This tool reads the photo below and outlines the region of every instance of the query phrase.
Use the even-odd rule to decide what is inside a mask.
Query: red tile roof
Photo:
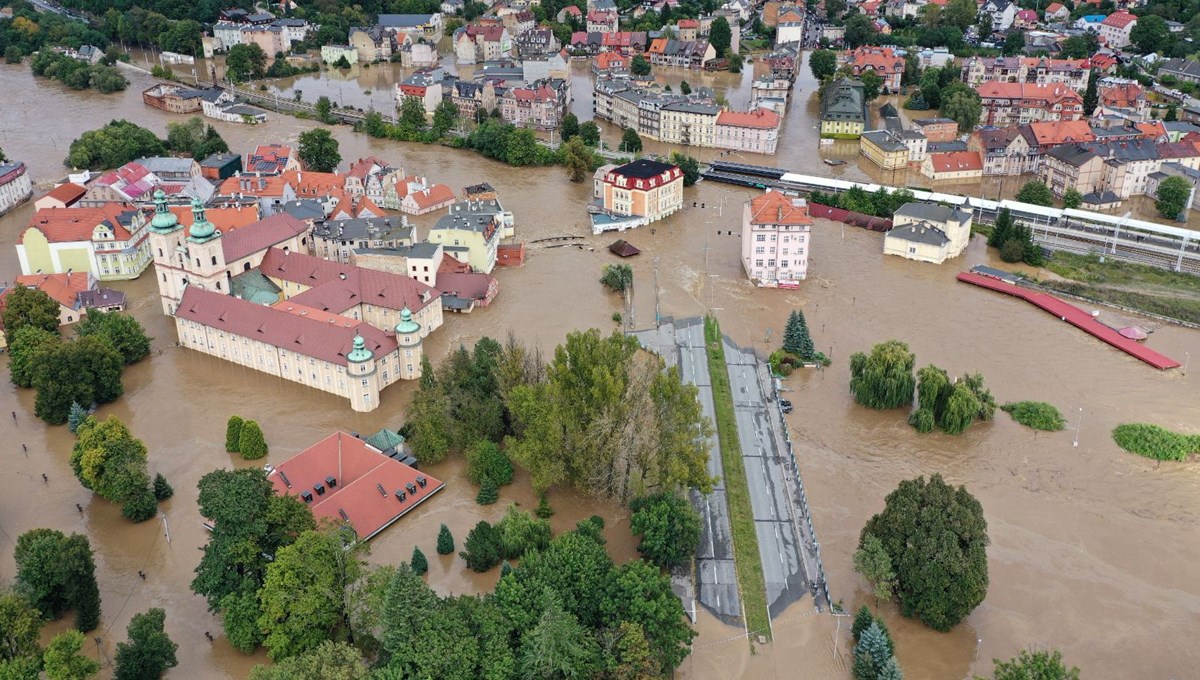
[[[281,175],[242,175],[240,176],[232,176],[224,180],[219,186],[216,194],[224,196],[231,196],[235,194],[242,194],[257,197],[272,197],[283,196],[284,188],[287,183]]]
[[[1142,132],[1142,138],[1153,140],[1168,137],[1164,124],[1160,121],[1148,121],[1146,122],[1139,122],[1135,123],[1135,127]]]
[[[368,540],[444,487],[443,482],[384,455],[363,441],[347,433],[338,431],[276,466],[268,476],[278,493],[299,497],[302,490],[312,493],[311,509],[316,519],[329,518],[337,522],[348,521],[362,540]],[[314,485],[323,485],[325,490],[321,495],[315,494]],[[334,477],[337,486],[328,486],[327,477]],[[405,501],[398,500],[397,491],[404,491]]]
[[[265,250],[305,232],[309,228],[306,223],[286,213],[278,213],[254,224],[234,230],[221,238],[223,254],[226,263],[231,263],[257,252]]]
[[[1061,11],[1065,9],[1064,5],[1057,2],[1054,2],[1047,6],[1045,12],[1048,14],[1053,14]]]
[[[434,184],[422,191],[413,192],[407,195],[422,209],[443,204],[454,199],[454,191],[448,185],[442,184]]]
[[[1107,17],[1101,24],[1119,29],[1123,29],[1131,23],[1136,22],[1137,17],[1126,11],[1117,11]]]
[[[980,152],[964,151],[962,152],[952,152],[934,153],[929,155],[935,173],[982,170],[983,166],[982,158]]]
[[[259,221],[257,208],[252,207],[210,207],[205,209],[205,218],[219,229],[223,234],[227,234],[239,228],[244,227]],[[191,226],[194,217],[190,206],[172,206],[168,209],[176,216],[180,225],[186,228]]]
[[[48,295],[61,305],[70,309],[76,308],[78,294],[92,289],[96,282],[86,273],[57,273],[55,274],[43,274],[21,275],[17,277],[15,282],[19,285],[40,290]]]
[[[622,54],[617,52],[602,52],[594,57],[594,62],[597,67],[602,70],[607,70],[619,65],[627,68],[629,64],[629,58]]]
[[[1028,9],[1024,9],[1016,12],[1016,18],[1022,21],[1030,23],[1038,23],[1038,16],[1036,11]]]
[[[1028,128],[1034,137],[1033,142],[1038,146],[1045,146],[1056,145],[1071,142],[1083,142],[1094,141],[1096,138],[1087,121],[1081,120],[1077,121],[1038,121],[1029,123]]]
[[[677,26],[681,29],[686,29],[699,28],[699,21],[696,19],[683,19],[679,20]]]
[[[847,54],[847,59],[852,63],[857,73],[869,69],[879,73],[887,75],[901,73],[906,65],[904,59],[896,55],[891,48],[881,48],[870,46],[863,46]]]
[[[802,199],[794,199],[774,190],[750,200],[750,222],[755,224],[790,225],[812,225],[813,221],[809,214],[807,205]]]
[[[50,208],[39,210],[31,217],[26,230],[36,227],[42,231],[49,242],[72,242],[91,241],[94,229],[102,223],[107,223],[111,226],[115,240],[120,241],[128,240],[131,236],[128,230],[120,224],[119,215],[134,209],[120,204],[109,203],[97,208]],[[16,241],[22,244],[25,231]]]
[[[405,307],[414,312],[419,311],[439,295],[438,291],[407,276],[359,267],[298,253],[287,253],[275,247],[267,251],[259,268],[264,276],[310,286],[309,290],[289,298],[289,302],[339,314],[359,304],[366,304],[399,311]]]
[[[994,81],[988,81],[977,86],[976,90],[982,99],[1008,99],[1021,100],[1025,102],[1044,102],[1049,105],[1065,101],[1082,104],[1082,97],[1065,85],[1057,84],[1011,83]]]
[[[1141,87],[1136,83],[1120,83],[1100,88],[1099,95],[1100,102],[1104,105],[1123,108],[1136,106],[1138,100],[1145,98]]]
[[[86,188],[77,184],[68,182],[58,186],[43,196],[57,200],[68,206],[75,202],[86,193]]]
[[[718,113],[716,120],[716,125],[723,125],[761,129],[773,129],[778,127],[780,122],[780,116],[774,111],[764,108],[760,108],[749,112],[736,112],[723,110]]]
[[[360,334],[366,342],[366,347],[378,356],[389,354],[397,350],[398,346],[395,338],[365,323],[346,317],[333,317],[333,324],[328,318],[316,319],[272,307],[257,304],[235,297],[189,285],[185,290],[175,314],[179,318],[196,322],[204,326],[261,342],[302,355],[343,366],[347,365],[346,355],[352,350],[355,336]]]
[[[487,274],[471,272],[443,272],[439,271],[437,279],[438,288],[442,292],[449,293],[466,300],[486,300],[489,292],[497,283],[495,278]]]

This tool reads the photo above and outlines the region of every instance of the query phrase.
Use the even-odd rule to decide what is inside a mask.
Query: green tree
[[[608,579],[608,592],[601,604],[601,623],[608,628],[616,627],[619,621],[628,621],[641,625],[650,644],[653,656],[660,666],[668,672],[676,668],[687,656],[696,633],[688,624],[680,600],[671,590],[670,579],[655,566],[642,560],[635,560],[614,569]]]
[[[499,532],[492,525],[485,521],[480,521],[468,534],[464,544],[465,550],[459,554],[465,560],[468,567],[477,572],[485,572],[498,565],[504,555]]]
[[[632,268],[626,264],[607,264],[603,266],[600,282],[604,287],[614,292],[620,293],[624,293],[633,287],[633,277]]]
[[[896,571],[896,589],[901,611],[905,616],[916,617],[935,630],[948,631],[974,609],[986,596],[988,581],[986,550],[988,543],[987,528],[979,502],[964,487],[952,488],[936,473],[928,482],[922,477],[901,482],[898,488],[887,497],[884,510],[868,520],[860,536],[859,549],[865,547],[868,535],[873,535],[881,541]]]
[[[424,575],[428,570],[428,562],[424,554],[418,547],[414,546],[413,552],[410,561],[411,570],[418,575]]]
[[[414,97],[407,97],[400,105],[398,124],[403,128],[413,133],[417,132],[423,129],[426,123],[426,116],[424,106],[421,100]]]
[[[368,680],[370,673],[360,652],[348,643],[325,640],[313,649],[298,656],[283,660],[271,666],[259,665],[253,668],[249,676],[250,680],[290,680],[301,677],[319,678],[323,680]]]
[[[683,174],[683,183],[685,187],[693,186],[700,179],[700,168],[699,161],[692,156],[673,151],[670,155],[670,162],[678,166]]]
[[[439,555],[449,555],[454,553],[455,549],[455,542],[449,528],[444,524],[442,524],[437,538],[437,546],[436,550]]]
[[[1166,21],[1160,16],[1153,14],[1147,14],[1138,18],[1129,35],[1130,40],[1142,54],[1162,53],[1169,44],[1171,39],[1171,35]]]
[[[991,15],[985,12],[980,12],[977,23],[977,33],[982,39],[989,39],[993,32],[993,21]]]
[[[365,114],[363,122],[363,131],[367,133],[370,137],[379,138],[386,137],[388,133],[388,126],[384,121],[381,113],[375,111],[371,111]]]
[[[156,500],[161,502],[168,499],[173,496],[174,490],[163,474],[159,473],[155,477],[153,483],[153,494]]]
[[[65,164],[73,168],[100,169],[115,168],[142,157],[163,155],[166,151],[165,143],[151,131],[124,120],[113,120],[103,127],[85,132],[78,138],[72,142]]]
[[[861,75],[860,80],[863,85],[864,100],[870,102],[877,98],[880,94],[883,86],[883,78],[873,71],[868,70]]]
[[[569,177],[572,182],[581,182],[588,177],[592,170],[592,152],[587,148],[582,139],[576,136],[569,139],[561,147],[563,163],[567,168]]]
[[[594,120],[590,120],[580,125],[580,137],[586,145],[593,148],[599,146],[600,136],[600,131],[598,126]]]
[[[987,246],[999,248],[1008,241],[1011,235],[1014,224],[1010,209],[1006,208],[1002,208],[999,212],[993,226],[992,232],[989,236]]]
[[[895,576],[891,561],[880,540],[873,535],[865,536],[862,547],[855,552],[853,558],[855,571],[864,577],[872,585],[875,601],[887,601],[892,599]]]
[[[81,484],[112,503],[135,503],[134,516],[144,519],[145,510],[137,508],[136,502],[144,503],[146,494],[149,490],[150,481],[147,470],[147,449],[141,440],[134,438],[126,426],[114,415],[102,422],[90,417],[83,421],[77,430],[77,439],[69,462]],[[150,514],[154,513],[155,503],[152,494],[149,500]]]
[[[298,155],[300,159],[307,167],[315,172],[333,172],[341,161],[338,142],[327,129],[317,128],[301,133],[299,137],[299,146]]]
[[[476,502],[481,505],[489,505],[493,504],[499,500],[499,490],[495,482],[489,478],[485,478],[481,484],[476,498]]]
[[[520,672],[522,677],[554,680],[592,676],[600,670],[600,650],[595,640],[576,618],[564,609],[559,597],[551,590],[544,592],[540,618],[535,626],[523,635],[521,641]]]
[[[171,640],[164,630],[165,612],[162,608],[153,608],[134,616],[127,627],[128,642],[118,643],[115,661],[114,680],[148,680],[162,677],[166,670],[177,665],[176,651],[179,646]]]
[[[226,57],[226,77],[236,83],[263,78],[267,64],[267,56],[259,45],[252,43],[248,44],[235,45],[230,48]]]
[[[673,493],[658,493],[634,499],[630,504],[632,532],[641,536],[637,550],[642,556],[657,565],[668,570],[681,566],[693,559],[700,539],[701,525],[700,517],[687,500]]]
[[[47,647],[43,655],[44,669],[49,680],[85,680],[99,672],[100,668],[99,663],[80,653],[86,641],[83,634],[76,630],[70,629],[54,637]]]
[[[1096,53],[1099,48],[1097,36],[1089,31],[1081,35],[1072,36],[1063,41],[1061,54],[1063,58],[1072,59],[1082,59],[1087,58]],[[1085,107],[1086,115],[1090,115],[1090,111]]]
[[[847,18],[845,25],[844,41],[847,47],[852,49],[863,45],[870,44],[877,37],[877,32],[871,19],[860,13],[854,13]]]
[[[490,480],[497,486],[511,484],[514,472],[511,462],[505,454],[493,441],[479,441],[467,451],[468,468],[467,473],[469,481],[475,484],[481,484],[486,480]]]
[[[680,81],[680,93],[684,95],[690,95],[692,91],[690,84],[686,80]]]
[[[333,106],[331,101],[328,96],[321,95],[316,101],[314,107],[314,111],[318,120],[323,123],[332,124],[337,121],[332,114]]]
[[[394,658],[406,658],[415,653],[416,647],[423,643],[420,638],[422,624],[436,613],[439,607],[439,598],[422,578],[406,564],[400,563],[387,587],[384,602],[382,648]]]
[[[1053,194],[1049,187],[1043,182],[1036,180],[1030,180],[1023,185],[1016,195],[1016,200],[1022,202],[1042,206],[1049,207],[1053,206],[1054,200]]]
[[[831,50],[823,49],[819,49],[809,54],[809,64],[812,75],[817,82],[822,82],[828,78],[832,78],[836,72],[837,68],[837,58],[836,53]]]
[[[364,562],[361,556],[366,544],[356,540],[349,527],[330,530],[304,532],[291,544],[280,549],[267,567],[265,580],[259,594],[262,610],[258,625],[265,635],[263,643],[273,660],[289,658],[311,651],[331,637],[336,641],[352,640],[348,592],[355,587],[363,575]]]
[[[876,621],[874,616],[866,605],[863,605],[857,612],[851,628],[851,633],[854,640],[858,642],[863,631]]]
[[[638,54],[632,58],[630,67],[632,75],[642,77],[650,75],[651,71],[651,65],[645,56]]]
[[[944,22],[949,25],[954,26],[965,32],[972,24],[977,22],[978,6],[974,4],[974,0],[950,0],[946,5],[943,11],[942,16]]]
[[[34,326],[27,326],[14,332],[10,331],[7,334],[9,345],[8,349],[9,355],[10,380],[19,387],[32,387],[35,374],[42,361],[42,355],[49,353],[61,344],[59,335]]]
[[[115,311],[107,312],[92,308],[78,325],[77,334],[82,337],[95,335],[104,339],[120,353],[126,365],[135,363],[150,354],[151,340],[140,323],[130,315]]]
[[[1011,29],[1006,35],[1002,47],[1002,52],[1004,56],[1015,56],[1020,54],[1025,48],[1025,34],[1021,31]]]
[[[1067,668],[1063,662],[1061,652],[1055,649],[1041,651],[1023,650],[1014,658],[1007,661],[994,660],[995,667],[991,680],[1080,680],[1080,670],[1076,667]],[[987,679],[976,676],[976,680],[985,680]]]
[[[32,385],[37,391],[35,402],[35,414],[49,424],[62,424],[67,421],[72,403],[88,404],[112,402],[124,392],[121,381],[122,357],[106,340],[95,337],[82,337],[74,341],[55,345],[37,354],[38,364],[34,367]]]
[[[238,450],[245,460],[256,460],[265,457],[269,452],[262,430],[255,420],[247,420],[243,422],[239,437]]]
[[[893,656],[887,640],[878,624],[873,621],[861,634],[853,652],[853,660],[852,673],[855,680],[877,680],[880,672]]]
[[[4,51],[5,62],[9,64],[20,64],[24,56],[24,55],[19,46],[15,45],[9,45]],[[0,158],[0,162],[4,162],[2,158]]]
[[[155,516],[157,509],[157,501],[151,488],[143,488],[125,501],[122,507],[122,516],[136,523],[146,521]]]
[[[42,613],[35,607],[31,605],[28,599],[6,588],[0,591],[0,667],[4,662],[25,658],[38,658],[41,654],[41,650],[38,646],[38,636],[42,626]]]
[[[5,332],[10,335],[25,327],[38,328],[53,334],[58,334],[59,324],[59,304],[44,291],[19,285],[12,288],[5,299],[6,305],[1,316]]]
[[[515,504],[509,504],[504,516],[496,526],[504,557],[508,559],[517,559],[529,552],[543,550],[551,543],[551,529],[548,521],[536,518],[529,512],[518,509]]]
[[[723,17],[718,17],[711,23],[709,34],[709,42],[714,48],[718,59],[725,58],[731,45],[732,34],[732,30],[728,21]]]
[[[1099,76],[1096,70],[1092,69],[1089,74],[1088,82],[1083,99],[1083,111],[1085,116],[1093,116],[1099,102],[1098,86],[1099,80]],[[1087,54],[1089,55],[1094,53],[1094,51]]]
[[[736,74],[741,73],[743,62],[742,56],[738,53],[730,53],[728,57],[729,66],[728,67],[729,72]]]
[[[569,112],[563,116],[560,128],[561,139],[566,142],[579,135],[580,131],[580,126],[578,118],[574,113]]]
[[[1072,209],[1076,209],[1080,208],[1083,202],[1083,196],[1079,191],[1072,187],[1066,190],[1063,195],[1063,204],[1064,208]]]
[[[878,410],[897,408],[911,404],[915,387],[913,372],[915,356],[904,342],[891,340],[874,346],[869,356],[859,352],[852,355],[850,361],[851,373],[850,388],[858,404]]]
[[[803,312],[799,310],[793,310],[790,314],[785,329],[783,346],[784,350],[799,357],[802,361],[812,361],[816,359],[816,352]]]
[[[1188,199],[1191,195],[1192,187],[1183,177],[1171,176],[1161,181],[1157,190],[1155,206],[1160,216],[1171,219],[1178,219],[1184,212]]]
[[[261,615],[261,608],[256,591],[251,591],[248,584],[246,590],[232,592],[222,598],[216,608],[222,613],[222,625],[231,646],[246,654],[254,652],[262,642],[264,636],[258,625],[258,620]]]
[[[236,453],[240,451],[240,443],[242,428],[244,422],[242,418],[236,415],[232,415],[228,418],[225,440],[226,452]]]
[[[940,110],[943,115],[954,120],[958,123],[958,129],[960,133],[966,133],[972,131],[979,122],[982,112],[982,105],[979,95],[973,91],[957,91],[947,96],[945,90],[943,90]]]
[[[76,533],[66,537],[62,532],[44,528],[30,530],[18,537],[14,554],[17,570],[15,582],[17,592],[48,618],[56,618],[69,608],[75,611],[75,628],[81,631],[91,631],[98,625],[100,616],[100,598],[95,576],[93,553],[87,538]]]
[[[458,108],[451,99],[444,99],[436,108],[433,115],[432,128],[434,135],[440,138],[456,126],[458,119]]]

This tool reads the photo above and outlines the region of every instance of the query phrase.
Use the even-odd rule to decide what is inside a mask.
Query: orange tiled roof
[[[763,129],[771,129],[779,126],[780,120],[778,113],[765,108],[760,108],[750,112],[735,112],[722,110],[717,114],[716,125],[725,125]]]
[[[1078,121],[1044,121],[1030,122],[1028,126],[1034,137],[1034,142],[1039,146],[1054,145],[1072,142],[1093,142],[1096,138],[1086,120]]]
[[[91,241],[94,229],[102,223],[107,222],[112,228],[114,239],[118,241],[128,240],[132,234],[119,222],[119,215],[136,209],[121,204],[109,203],[97,208],[50,208],[39,210],[31,217],[26,230],[36,227],[42,231],[50,242],[68,242]],[[22,244],[25,231],[23,231],[17,242]]]
[[[93,282],[87,273],[56,273],[54,274],[43,274],[21,275],[17,277],[15,282],[19,285],[40,290],[48,295],[61,305],[71,309],[75,308],[78,294],[90,290]]]
[[[804,201],[785,196],[779,192],[769,191],[764,194],[755,198],[750,201],[750,222],[756,224],[791,225],[812,225],[813,221],[809,214],[808,208]]]
[[[437,205],[454,200],[454,192],[448,185],[442,184],[432,184],[426,190],[414,192],[409,195],[416,204],[421,208]]]
[[[223,234],[259,221],[258,210],[252,207],[210,207],[205,209],[205,218],[219,229]],[[186,228],[191,226],[194,216],[189,206],[170,206],[170,210],[177,218],[180,225]]]
[[[980,152],[963,151],[961,152],[946,152],[930,154],[929,158],[936,173],[982,170],[983,166],[982,158]]]

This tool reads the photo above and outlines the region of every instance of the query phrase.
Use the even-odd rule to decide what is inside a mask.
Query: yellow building
[[[497,200],[461,201],[451,205],[447,214],[441,217],[429,232],[428,242],[440,244],[452,255],[465,252],[465,260],[461,255],[456,257],[470,266],[474,271],[490,274],[496,264],[499,242],[505,230],[503,209]]]
[[[859,139],[860,153],[877,166],[885,170],[893,170],[905,168],[909,157],[909,148],[898,135],[886,130],[877,130],[863,133]]]
[[[969,242],[972,218],[970,213],[941,205],[911,202],[898,209],[893,216],[893,227],[884,237],[884,254],[893,255],[930,263],[939,264],[964,252]]]
[[[152,261],[145,227],[147,220],[139,209],[111,204],[94,208],[51,208],[37,211],[18,239],[16,246],[22,274],[89,273],[102,281],[133,279],[140,275]]]
[[[822,102],[820,137],[825,138],[843,138],[850,139],[857,138],[864,132],[868,117],[864,96],[864,88],[861,82],[846,78],[843,78],[827,86]]]

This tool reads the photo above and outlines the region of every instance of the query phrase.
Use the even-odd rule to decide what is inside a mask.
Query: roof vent
[[[339,508],[338,512],[340,517],[345,521],[349,521],[349,519],[347,513],[341,508]]]
[[[291,484],[290,481],[286,475],[283,470],[278,470],[280,477],[285,484],[286,488],[291,488]]]
[[[416,478],[416,482],[419,487],[424,488],[427,486],[427,478],[423,475],[421,475]]]
[[[411,494],[417,494],[417,487],[410,482],[405,484],[406,491]]]
[[[313,495],[311,491],[303,490],[300,494],[302,500],[306,503],[311,503],[313,499]]]
[[[332,476],[328,476],[324,479],[329,488],[332,489],[337,486],[337,479]]]
[[[323,495],[325,492],[325,485],[318,482],[319,483],[313,484],[313,488],[317,495]]]
[[[402,502],[406,501],[407,495],[404,490],[397,489],[395,492],[395,496],[398,501]]]

